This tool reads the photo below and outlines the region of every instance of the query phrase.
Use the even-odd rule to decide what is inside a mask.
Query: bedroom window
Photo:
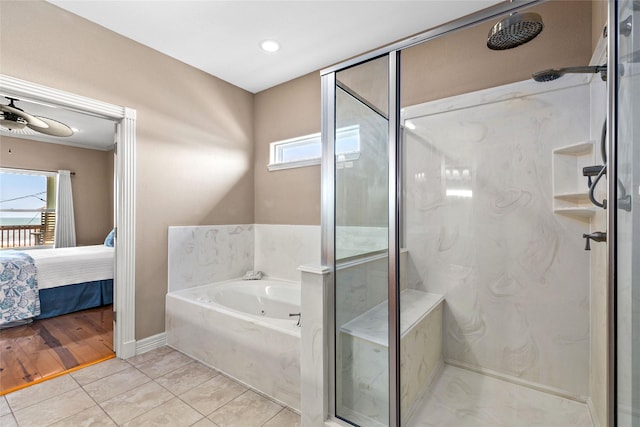
[[[32,247],[53,244],[53,238],[55,222],[55,174],[50,172],[30,171],[0,168],[0,248]]]
[[[322,150],[321,143],[321,133],[309,135],[270,143],[270,161],[268,167],[269,171],[308,166],[320,164],[321,154]],[[341,163],[350,162],[358,158],[360,153],[360,137],[359,126],[357,125],[338,129],[336,133],[336,153],[339,168]]]

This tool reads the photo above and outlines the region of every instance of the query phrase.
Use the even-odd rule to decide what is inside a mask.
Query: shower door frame
[[[399,163],[400,155],[400,58],[402,50],[442,36],[546,1],[542,0],[524,0],[516,2],[501,3],[409,38],[321,70],[321,95],[322,103],[321,128],[322,141],[321,220],[321,263],[332,272],[332,285],[329,290],[327,312],[328,370],[325,378],[328,419],[338,425],[350,425],[336,417],[336,375],[335,352],[336,345],[335,320],[335,196],[335,127],[336,73],[385,55],[389,56],[389,225],[389,280],[388,284],[389,364],[389,427],[401,426],[400,399],[400,335],[399,330],[400,312],[398,308],[399,294],[399,250],[401,201],[399,188],[401,168]],[[606,412],[608,425],[615,426],[616,379],[615,354],[616,312],[615,302],[616,264],[615,236],[616,222],[614,209],[609,209],[608,214],[608,276],[607,291],[609,296],[608,309],[609,329],[608,338],[608,399]],[[608,127],[607,132],[610,157],[609,170],[615,172],[616,158],[615,140],[616,112],[615,88],[617,83],[616,74],[610,71],[608,82]],[[615,53],[617,53],[616,37],[609,37],[608,42],[609,53],[608,66],[611,71],[617,68]],[[616,0],[608,0],[608,28],[617,29]],[[607,200],[616,200],[617,190],[614,179],[609,179]]]
[[[608,181],[606,198],[609,202],[607,212],[607,291],[607,337],[608,353],[606,419],[606,425],[617,426],[617,367],[616,363],[617,353],[617,301],[617,291],[617,242],[616,238],[617,230],[617,162],[617,100],[618,68],[617,64],[618,50],[617,36],[618,32],[617,11],[616,0],[608,0],[608,11],[607,28],[610,35],[607,39],[607,48],[608,52],[607,65],[609,71],[607,75],[607,139],[608,161],[606,165]]]
[[[607,425],[617,426],[619,421],[618,394],[618,297],[618,216],[620,197],[618,172],[620,161],[618,149],[619,109],[620,102],[619,95],[619,85],[624,74],[624,65],[619,63],[620,51],[620,37],[627,37],[631,34],[622,34],[620,23],[620,2],[615,0],[608,0],[608,50],[609,54],[607,65],[609,70],[607,84],[608,98],[608,119],[607,126],[608,158],[607,171],[608,179],[607,198],[609,202],[607,231],[608,261],[608,328],[609,361],[608,380]],[[638,388],[634,388],[632,383],[631,393],[638,392]],[[634,27],[631,33],[632,38],[638,29]],[[630,277],[632,282],[626,285],[633,286],[633,272]],[[632,371],[637,371],[637,366],[631,366]],[[633,401],[629,410],[633,413]],[[631,221],[637,218],[637,211]],[[626,194],[623,188],[622,195]],[[629,195],[634,194],[632,189]]]

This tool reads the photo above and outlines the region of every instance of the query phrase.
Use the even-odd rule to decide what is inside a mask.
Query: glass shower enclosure
[[[632,0],[608,3],[616,18],[616,40],[601,37],[607,12],[603,2],[522,1],[499,5],[323,72],[323,263],[334,271],[330,415],[340,422],[357,426],[496,425],[592,425],[595,418],[602,425],[635,425],[638,405],[637,322],[637,218],[632,189],[639,188],[633,168],[637,161],[637,76],[638,37],[628,23],[640,9]],[[492,25],[511,16],[513,11],[540,14],[546,27],[537,40],[505,52],[486,50],[486,34]],[[620,45],[617,60],[626,71],[619,82],[596,71],[590,75],[569,73],[557,81],[541,83],[530,78],[537,71],[565,66],[613,64],[606,51]],[[618,146],[609,137],[610,167],[615,167],[621,183],[599,186],[590,197],[585,168],[607,164],[601,131],[604,124],[619,140]],[[615,198],[614,190],[631,201],[615,214],[589,201]],[[616,230],[609,242],[593,241],[585,251],[585,235]],[[618,353],[609,350],[614,346],[613,317],[617,278]],[[619,86],[617,99],[608,98],[612,84]]]
[[[610,182],[612,212],[610,228],[614,231],[615,250],[611,255],[610,262],[616,266],[611,278],[617,285],[615,289],[617,351],[611,356],[616,358],[616,370],[611,374],[616,376],[615,393],[617,397],[614,409],[617,425],[636,427],[640,425],[640,233],[640,127],[640,43],[640,2],[627,0],[614,3],[610,25],[616,37],[611,49],[615,54],[618,72],[612,84],[611,109],[617,119],[610,128],[617,138],[611,160],[617,179]]]
[[[336,414],[342,418],[364,425],[371,418],[383,422],[389,418],[389,384],[388,317],[389,227],[388,202],[389,198],[388,115],[388,57],[384,56],[361,65],[336,73],[335,107],[336,111],[335,170],[335,286],[336,384]]]

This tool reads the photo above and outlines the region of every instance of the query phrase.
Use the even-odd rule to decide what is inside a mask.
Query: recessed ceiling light
[[[277,51],[281,48],[278,42],[274,40],[265,40],[260,43],[261,50],[272,53]]]

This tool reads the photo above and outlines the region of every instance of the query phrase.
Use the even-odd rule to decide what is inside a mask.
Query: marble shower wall
[[[552,149],[589,141],[589,87],[584,77],[567,76],[562,79],[545,84],[528,81],[408,108],[402,117],[410,119],[417,128],[406,136],[404,150],[405,243],[409,254],[408,287],[444,295],[445,303],[443,340],[445,360],[536,384],[574,396],[589,396],[589,260],[581,234],[588,232],[588,221],[553,213]]]
[[[597,418],[601,426],[605,426],[607,404],[608,346],[607,342],[608,332],[608,317],[607,274],[608,256],[606,243],[600,243],[591,246],[591,257],[590,332],[591,345],[590,366],[590,396],[593,406],[593,416]],[[607,96],[606,89],[606,83],[599,79],[593,79],[590,85],[591,97],[591,134],[596,143],[596,164],[603,164],[599,148],[599,144],[603,122],[606,115]],[[607,231],[607,211],[603,209],[596,209],[595,214],[591,221],[591,232],[600,231]],[[595,195],[597,200],[606,199],[607,179],[605,175],[598,185]]]

